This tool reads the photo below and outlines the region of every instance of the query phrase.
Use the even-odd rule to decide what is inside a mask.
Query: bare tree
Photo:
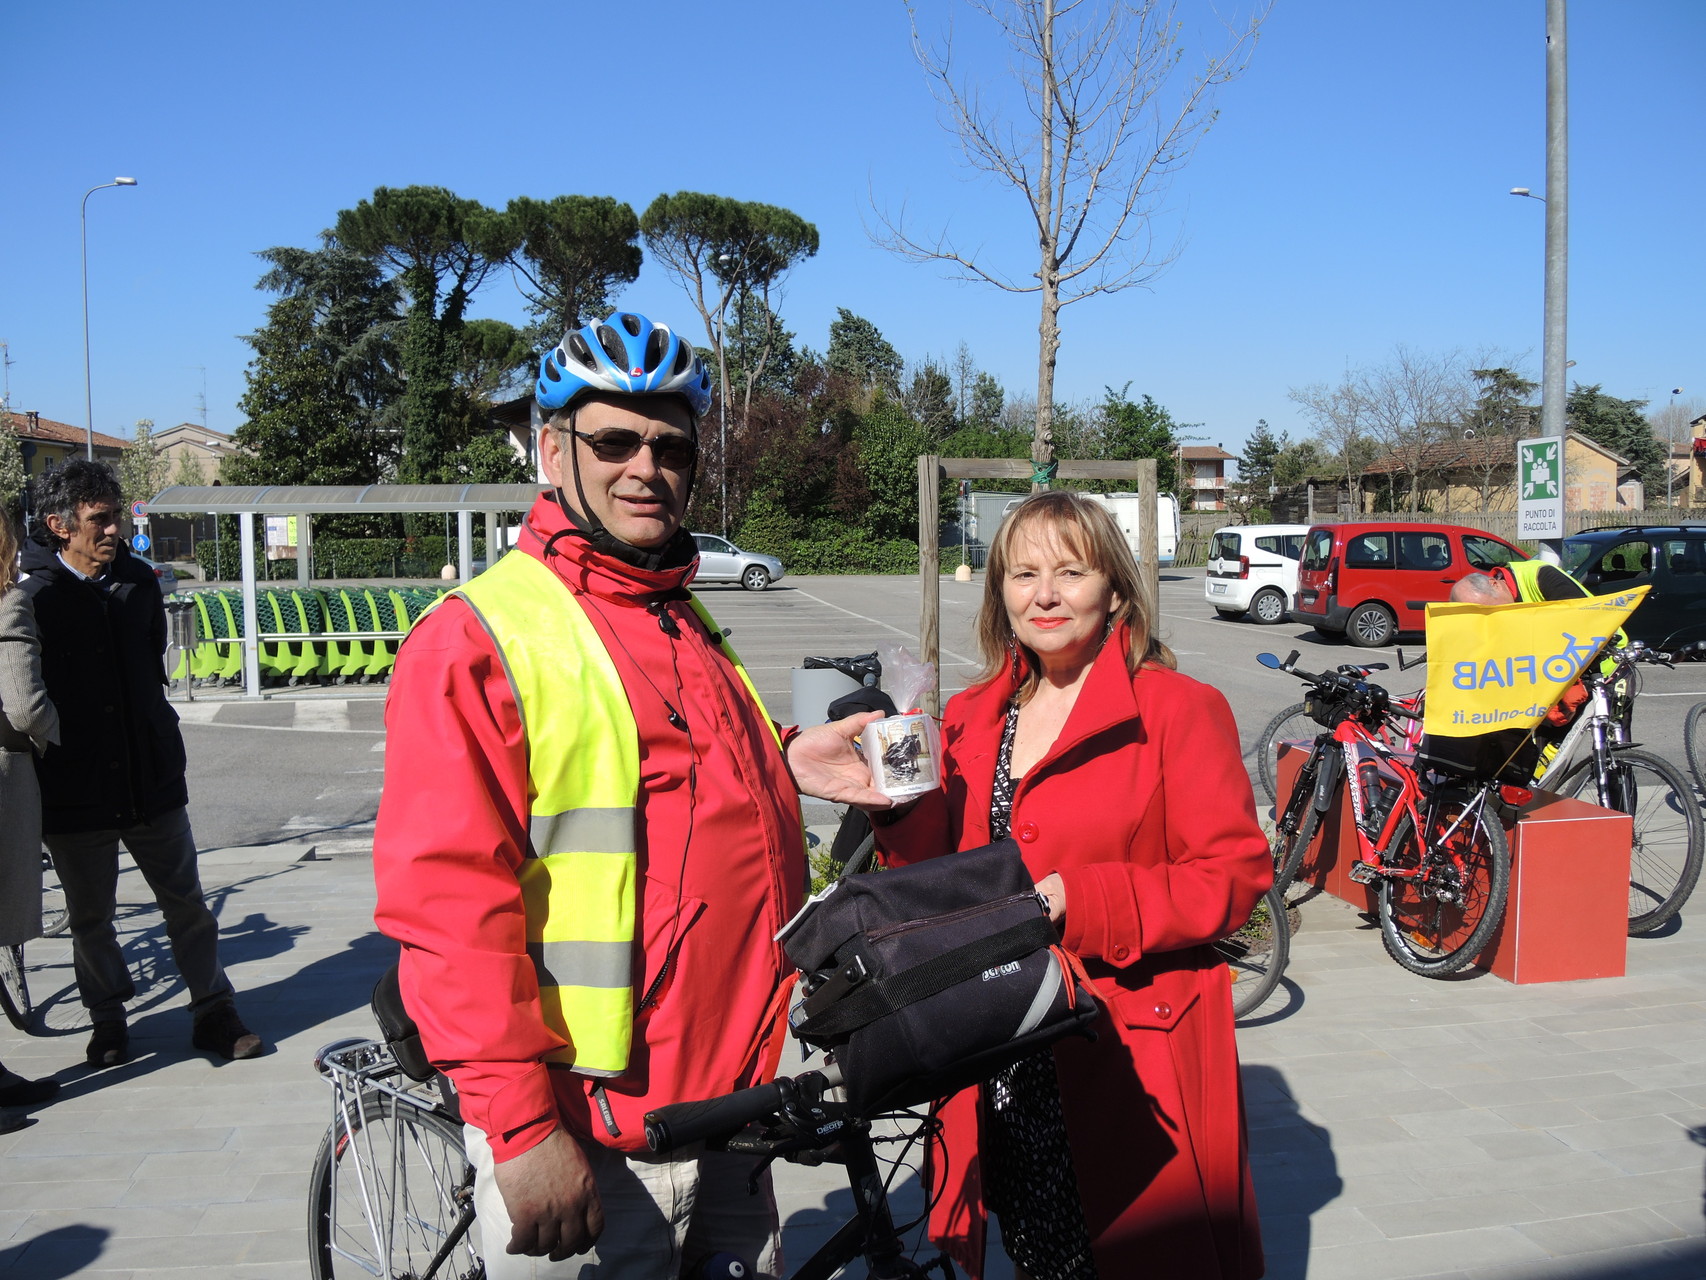
[[[1015,126],[954,63],[951,35],[932,45],[920,32],[918,6],[908,0],[914,50],[969,164],[1016,192],[1026,209],[1026,239],[1034,233],[1041,252],[1034,271],[1015,274],[996,264],[980,249],[961,249],[946,232],[920,237],[907,229],[905,214],[877,213],[883,228],[876,241],[911,261],[951,263],[957,278],[987,283],[1008,292],[1040,294],[1038,378],[1032,456],[1037,487],[1046,487],[1054,472],[1053,418],[1055,369],[1061,341],[1060,311],[1071,302],[1152,282],[1178,254],[1178,245],[1158,246],[1151,224],[1169,179],[1185,165],[1214,119],[1213,93],[1245,69],[1268,5],[1262,3],[1247,23],[1227,26],[1227,48],[1206,57],[1195,75],[1186,73],[1176,0],[1116,0],[1101,16],[1087,0],[965,0],[997,26],[1013,52],[1012,67],[1029,121]]]
[[[1361,490],[1362,472],[1373,446],[1373,439],[1365,408],[1351,383],[1351,376],[1348,372],[1345,380],[1335,387],[1320,383],[1290,390],[1287,397],[1298,405],[1314,430],[1314,439],[1330,457],[1348,492],[1355,494]]]

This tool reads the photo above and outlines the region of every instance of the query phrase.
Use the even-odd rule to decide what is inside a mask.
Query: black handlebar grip
[[[754,1120],[778,1110],[785,1100],[783,1082],[773,1082],[707,1100],[670,1104],[645,1114],[645,1130],[648,1146],[655,1153],[663,1153],[698,1140],[733,1134]]]

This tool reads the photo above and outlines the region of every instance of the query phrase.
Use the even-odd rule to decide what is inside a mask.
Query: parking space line
[[[805,591],[796,588],[800,595],[824,606],[892,632],[916,643],[918,638],[913,634],[893,625],[839,606]],[[950,650],[944,648],[939,651],[944,656],[951,657],[961,664],[972,664],[975,660]]]

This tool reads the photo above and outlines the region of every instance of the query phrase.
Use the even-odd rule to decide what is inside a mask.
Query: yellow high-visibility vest
[[[519,879],[524,902],[527,949],[535,965],[545,1023],[566,1042],[546,1058],[590,1076],[618,1076],[628,1063],[635,1012],[637,856],[636,817],[640,783],[638,729],[616,666],[577,597],[543,562],[517,550],[454,592],[469,604],[498,650],[521,714],[528,750],[530,843]],[[723,648],[767,724],[763,706],[733,651],[723,642]],[[696,599],[690,604],[714,634],[716,627]]]

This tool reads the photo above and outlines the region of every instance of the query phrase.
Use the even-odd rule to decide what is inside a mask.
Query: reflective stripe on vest
[[[628,1062],[635,1011],[637,855],[636,822],[639,781],[638,729],[617,669],[578,597],[541,561],[518,550],[452,593],[470,605],[497,649],[518,704],[528,748],[530,849],[519,877],[525,911],[527,948],[535,968],[545,1022],[566,1044],[545,1058],[591,1076],[620,1076]],[[719,642],[780,749],[774,725],[733,649]],[[690,599],[691,607],[713,636],[718,628],[698,599]]]

